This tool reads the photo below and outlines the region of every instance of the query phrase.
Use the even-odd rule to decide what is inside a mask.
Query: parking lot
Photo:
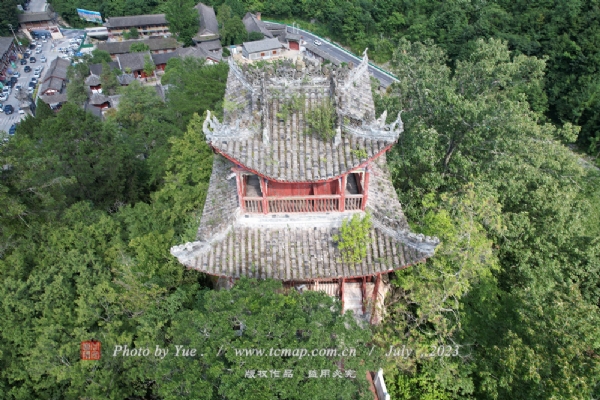
[[[81,30],[63,30],[64,39],[47,39],[45,43],[41,40],[36,40],[36,44],[41,44],[41,52],[37,54],[35,50],[22,47],[23,52],[31,52],[30,57],[35,57],[36,61],[32,64],[29,57],[25,65],[21,65],[20,60],[15,60],[16,70],[20,75],[17,79],[16,85],[20,85],[26,92],[29,84],[34,76],[35,67],[42,66],[41,76],[38,79],[38,87],[46,73],[47,68],[52,61],[63,53],[58,52],[60,48],[67,48],[70,44],[70,40],[78,37],[85,32]],[[17,91],[13,88],[7,100],[1,102],[3,109],[6,104],[13,106],[14,110],[13,114],[7,115],[2,111],[0,114],[0,131],[8,132],[12,125],[20,122],[28,114],[19,114],[19,101],[16,97]],[[30,67],[31,71],[25,72],[26,65]],[[41,62],[42,55],[46,58],[46,62]]]

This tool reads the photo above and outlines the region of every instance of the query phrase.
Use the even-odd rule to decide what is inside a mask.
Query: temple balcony
[[[344,175],[338,179],[329,182],[307,183],[286,183],[271,181],[242,170],[236,170],[238,181],[238,190],[242,212],[263,214],[276,213],[309,213],[353,211],[364,210],[366,202],[366,185],[368,185],[368,173],[365,169]]]

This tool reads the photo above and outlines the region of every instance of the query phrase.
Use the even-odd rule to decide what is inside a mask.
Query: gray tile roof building
[[[149,15],[142,15],[119,17],[110,17],[104,25],[108,28],[124,29],[134,27],[146,26],[153,25],[168,25],[165,14],[153,14]]]
[[[34,12],[28,13],[18,14],[18,19],[19,23],[38,22],[52,21],[54,17],[54,13],[50,12]]]
[[[125,71],[129,68],[132,72],[136,71],[143,70],[146,56],[150,57],[151,62],[152,60],[151,54],[148,52],[139,52],[141,53],[136,53],[122,54],[117,56],[119,65],[121,70]]]
[[[0,57],[1,59],[3,55],[8,52],[13,42],[13,38],[11,37],[0,37]]]
[[[42,81],[43,82],[53,77],[65,80],[67,79],[67,72],[68,68],[71,64],[69,60],[62,59],[57,57],[50,63]]]
[[[85,84],[88,86],[97,86],[101,84],[101,81],[99,76],[94,74],[92,74],[85,79]]]
[[[216,17],[214,8],[210,7],[203,3],[198,3],[195,7],[198,12],[198,19],[200,24],[200,28],[196,36],[211,35],[219,35],[219,24]]]
[[[169,61],[168,60],[174,57],[178,57],[179,55],[177,51],[172,52],[156,54],[152,54],[152,59],[155,65],[165,64]],[[179,48],[182,49],[184,48]]]
[[[157,51],[174,50],[180,46],[177,42],[175,38],[170,37],[168,38],[153,38],[138,40],[128,40],[117,42],[98,42],[97,49],[109,52],[111,55],[118,54],[125,54],[130,52],[131,45],[135,43],[142,43],[148,45],[150,51]]]
[[[252,13],[248,12],[243,18],[242,21],[248,33],[253,32],[257,32],[262,33],[265,37],[270,38],[274,37],[272,33],[267,29],[264,22],[259,19]]]
[[[242,46],[248,54],[263,52],[282,48],[282,45],[277,38],[272,38],[270,39],[266,39],[257,41],[249,42],[244,42]]]
[[[103,63],[98,63],[100,64],[93,64],[89,65],[90,73],[99,76],[102,74]],[[114,61],[107,63],[111,70],[115,69],[119,69],[119,67],[118,62]]]

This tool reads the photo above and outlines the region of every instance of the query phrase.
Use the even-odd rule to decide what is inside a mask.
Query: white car
[[[0,95],[0,101],[6,101],[8,98],[8,94],[3,93],[1,94]]]
[[[38,54],[42,53],[42,49],[41,48],[37,48],[35,52],[37,54]]]
[[[322,42],[318,40],[314,40],[314,44],[317,46],[323,45],[322,44]]]
[[[41,56],[40,61],[40,62],[45,63],[47,60],[45,56]]]

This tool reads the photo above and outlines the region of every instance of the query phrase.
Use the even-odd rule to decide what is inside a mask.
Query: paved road
[[[42,44],[42,53],[35,53],[35,50],[29,50],[32,56],[36,58],[36,62],[34,63],[26,62],[31,67],[31,71],[27,73],[24,72],[25,65],[21,65],[19,59],[15,63],[17,67],[16,69],[20,74],[17,84],[21,85],[23,90],[27,90],[30,81],[34,74],[35,67],[41,66],[43,68],[41,72],[41,77],[43,77],[50,62],[56,57],[57,53],[52,53],[50,40],[45,43],[38,41],[38,43]],[[20,120],[26,116],[18,114],[19,106],[19,101],[15,98],[16,91],[13,89],[8,99],[2,103],[3,106],[9,104],[13,106],[14,110],[14,114],[6,115],[0,112],[0,131],[8,132],[11,125],[20,122]],[[41,56],[45,56],[47,59],[46,63],[40,62]]]
[[[41,12],[45,11],[47,6],[45,0],[32,0],[30,1],[29,10],[25,12]]]
[[[288,26],[287,28],[290,33],[297,33],[301,35],[302,39],[312,44],[315,40],[319,40],[323,43],[318,47],[342,62],[353,62],[355,65],[360,62],[360,58],[353,56],[336,46],[326,41],[325,40],[306,31],[296,29]],[[369,71],[371,75],[378,79],[383,87],[388,87],[392,82],[396,81],[396,79],[387,74],[384,73],[370,65],[369,67]]]

